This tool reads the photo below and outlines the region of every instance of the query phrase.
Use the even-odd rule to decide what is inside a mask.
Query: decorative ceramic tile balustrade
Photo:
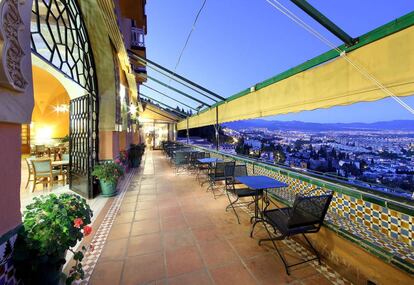
[[[5,239],[0,245],[0,285],[12,285],[19,284],[15,276],[15,269],[13,265],[12,258],[14,244],[17,238],[17,234],[13,234],[12,236]]]
[[[403,205],[391,204],[380,197],[362,193],[341,185],[306,176],[267,165],[231,155],[225,155],[212,151],[210,156],[234,160],[238,163],[246,163],[249,175],[263,175],[272,177],[289,185],[286,189],[279,189],[272,193],[275,198],[285,203],[292,203],[297,193],[302,193],[318,187],[334,191],[334,196],[328,212],[326,223],[328,227],[336,231],[342,236],[357,243],[362,247],[374,254],[412,273],[414,272],[414,221],[413,210]],[[393,206],[394,210],[387,206]]]

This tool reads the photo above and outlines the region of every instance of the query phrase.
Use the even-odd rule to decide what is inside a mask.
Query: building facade
[[[142,143],[139,126],[139,113],[143,111],[138,94],[140,84],[146,80],[146,69],[144,64],[137,66],[131,65],[127,50],[132,49],[145,57],[145,44],[144,39],[147,29],[145,10],[146,0],[65,0],[34,0],[30,1],[0,0],[0,140],[1,144],[0,185],[1,198],[0,203],[0,253],[1,279],[13,270],[8,249],[14,242],[17,230],[21,224],[20,200],[21,166],[21,155],[29,155],[40,145],[56,145],[68,140],[70,189],[87,198],[92,198],[100,193],[91,174],[94,165],[100,161],[116,159],[121,150],[127,150],[130,144]]]

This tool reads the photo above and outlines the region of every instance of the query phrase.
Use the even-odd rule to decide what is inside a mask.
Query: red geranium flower
[[[74,227],[76,228],[80,228],[81,225],[83,225],[83,220],[80,218],[76,218],[74,221]]]
[[[92,227],[88,226],[84,226],[83,230],[84,232],[84,236],[88,236],[92,231]]]

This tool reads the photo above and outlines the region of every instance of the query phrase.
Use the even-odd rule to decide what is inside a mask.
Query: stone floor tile
[[[205,262],[209,268],[216,267],[238,261],[239,259],[234,250],[230,246],[228,242],[224,240],[214,240],[216,241],[208,242],[200,244],[200,248],[201,254]]]
[[[137,255],[146,254],[163,250],[162,239],[160,234],[158,233],[154,233],[152,234],[148,234],[136,236],[130,238],[129,241],[127,248],[127,255],[129,256],[133,256]]]
[[[193,272],[181,275],[171,278],[168,279],[168,284],[171,285],[206,285],[213,284],[211,280],[206,271],[196,271],[198,272]]]
[[[125,262],[124,269],[122,277],[122,284],[127,285],[136,285],[143,284],[147,283],[151,281],[161,280],[166,277],[166,273],[164,263],[164,255],[161,253],[155,253],[153,254],[136,256],[127,258]]]
[[[123,267],[123,261],[108,261],[104,262],[99,262],[96,266],[94,270],[94,273],[92,277],[89,282],[89,284],[94,285],[116,285],[120,284],[122,271]]]
[[[216,285],[221,285],[249,285],[258,284],[255,280],[245,267],[239,262],[210,270],[213,279]]]
[[[170,277],[202,269],[204,266],[203,262],[196,247],[194,246],[190,246],[172,250],[166,250],[166,260],[168,277]]]
[[[159,219],[153,219],[149,220],[144,220],[135,222],[132,224],[131,235],[132,236],[146,234],[152,233],[156,233],[160,231],[160,224]]]

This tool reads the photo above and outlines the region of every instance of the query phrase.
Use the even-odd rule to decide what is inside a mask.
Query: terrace
[[[291,275],[286,275],[282,261],[278,258],[275,251],[268,245],[258,246],[257,240],[266,234],[262,228],[257,231],[254,239],[249,238],[250,224],[250,213],[244,211],[240,215],[241,225],[238,224],[232,212],[224,210],[228,202],[224,195],[214,199],[212,194],[198,184],[194,175],[176,175],[168,159],[159,151],[147,152],[143,168],[132,176],[130,185],[116,199],[120,204],[118,213],[112,212],[113,225],[104,232],[99,229],[94,241],[95,245],[104,244],[101,253],[98,247],[92,255],[101,255],[94,263],[89,260],[90,284],[282,284],[289,283],[310,284],[347,284],[349,283],[324,262],[320,266],[315,263],[306,264],[292,269]],[[290,240],[282,244],[283,251],[288,257],[293,263],[307,251],[295,240]]]
[[[91,284],[272,284],[296,283],[301,284],[365,284],[368,280],[377,284],[387,284],[400,280],[409,280],[412,273],[412,247],[401,239],[384,234],[385,226],[380,232],[369,226],[373,221],[367,218],[376,214],[362,216],[354,211],[366,211],[370,204],[373,212],[379,207],[365,196],[358,197],[336,185],[334,199],[330,207],[324,226],[320,232],[309,237],[322,254],[322,264],[311,262],[292,268],[288,276],[282,262],[269,242],[258,246],[258,240],[267,236],[263,226],[257,229],[253,239],[248,236],[251,229],[250,218],[253,214],[248,208],[239,209],[240,225],[231,211],[225,212],[228,201],[224,194],[216,198],[196,181],[195,176],[187,172],[177,175],[172,163],[161,151],[152,151],[147,153],[142,167],[136,172],[132,172],[124,181],[120,195],[115,198],[106,215],[102,214],[97,220],[103,222],[92,241],[96,249],[86,257],[87,271]],[[280,204],[290,204],[296,191],[318,183],[316,179],[303,182],[304,178],[237,157],[198,147],[198,150],[211,152],[211,156],[246,164],[250,175],[266,175],[287,183],[290,187],[271,197]],[[278,243],[289,263],[296,263],[311,255],[301,239],[293,238]],[[390,205],[381,208],[382,214],[389,210],[389,216],[399,215],[412,220],[409,215],[392,210]],[[348,216],[340,211],[344,207],[351,207]],[[347,204],[348,200],[358,206],[358,210]],[[322,186],[331,189],[332,185],[326,181]]]

